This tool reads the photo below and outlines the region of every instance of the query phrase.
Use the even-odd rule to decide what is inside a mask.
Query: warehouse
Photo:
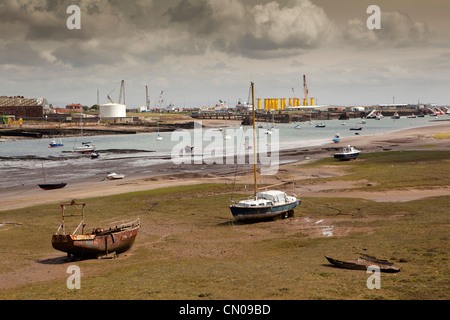
[[[38,118],[43,117],[50,112],[50,106],[45,98],[25,98],[22,96],[6,97],[8,96],[0,96],[0,115],[12,115],[18,118]]]

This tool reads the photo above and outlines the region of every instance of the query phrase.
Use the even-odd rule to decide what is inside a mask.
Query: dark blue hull
[[[67,184],[65,183],[61,183],[57,184],[39,184],[39,187],[44,190],[52,190],[64,188]]]
[[[287,204],[276,206],[269,206],[247,207],[242,207],[235,205],[230,206],[231,212],[236,221],[245,221],[249,222],[270,220],[278,217],[291,216],[293,215],[293,211],[297,206],[301,204],[301,200],[297,201],[289,204]]]
[[[350,153],[348,154],[335,154],[334,157],[335,159],[340,160],[349,160],[356,159],[359,155],[359,153]]]

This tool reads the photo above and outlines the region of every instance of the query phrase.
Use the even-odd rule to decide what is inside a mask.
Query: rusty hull
[[[81,235],[65,235],[57,234],[52,236],[52,245],[54,249],[67,253],[68,256],[85,257],[107,255],[114,252],[118,254],[126,251],[131,248],[137,236],[139,230],[141,226],[139,222],[126,228],[121,228],[105,231],[98,229],[91,234]]]

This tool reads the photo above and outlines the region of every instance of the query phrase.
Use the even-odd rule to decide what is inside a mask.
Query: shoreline
[[[236,165],[215,165],[200,164],[178,165],[171,162],[144,167],[145,171],[129,175],[122,180],[113,181],[91,177],[72,182],[63,189],[51,191],[43,191],[36,185],[33,189],[20,187],[8,188],[0,191],[2,195],[2,211],[23,208],[43,204],[70,201],[74,199],[87,199],[97,197],[108,196],[131,192],[150,190],[168,187],[209,183],[233,183],[235,179]],[[436,146],[432,150],[450,150],[450,140],[430,138],[434,134],[450,132],[450,125],[438,123],[439,124],[405,129],[393,132],[379,134],[371,136],[357,136],[346,138],[338,144],[322,145],[318,146],[283,150],[278,151],[280,163],[278,173],[289,174],[295,174],[293,167],[323,158],[332,156],[335,150],[345,145],[353,145],[363,152],[369,152],[409,150],[430,150],[423,146],[432,144]],[[239,177],[235,183],[249,183],[251,175],[247,167],[239,170]],[[279,183],[280,179],[275,176],[262,176],[261,180],[266,184]],[[321,191],[317,188],[312,191],[304,190],[300,187],[299,196],[308,196]],[[310,176],[320,177],[324,174],[310,172]],[[355,198],[356,192],[346,193]],[[444,194],[450,194],[449,190],[443,190]],[[338,189],[343,186],[334,186]],[[425,191],[420,195],[426,195]]]

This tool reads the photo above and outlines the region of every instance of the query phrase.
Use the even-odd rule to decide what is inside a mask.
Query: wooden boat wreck
[[[85,203],[76,203],[73,201],[69,204],[61,204],[62,212],[62,222],[56,233],[52,237],[52,245],[54,249],[67,253],[67,257],[70,262],[72,259],[95,258],[114,258],[119,254],[124,252],[131,248],[136,238],[141,225],[139,219],[128,223],[123,223],[107,229],[99,228],[95,228],[89,233],[85,233],[84,213]],[[81,221],[72,234],[66,234],[65,227],[65,218],[70,217],[77,217],[81,217]],[[75,207],[76,213],[66,214],[65,211],[68,206]],[[81,226],[81,235],[77,233]]]
[[[388,261],[375,258],[375,257],[367,255],[363,255],[359,257],[354,261],[343,261],[339,260],[326,256],[325,257],[331,264],[337,267],[346,269],[357,270],[367,270],[367,268],[371,266],[375,266],[379,267],[381,272],[392,273],[396,273],[401,271],[400,267],[399,267]]]

